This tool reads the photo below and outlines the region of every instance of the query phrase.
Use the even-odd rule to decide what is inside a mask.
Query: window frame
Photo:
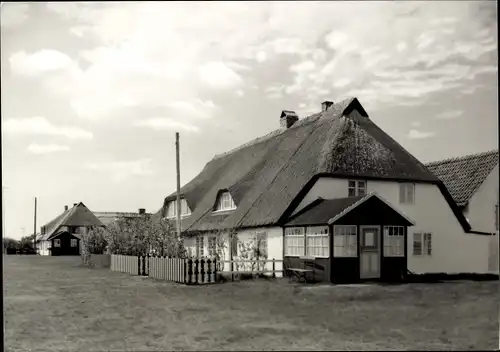
[[[417,256],[421,257],[426,256],[432,256],[432,232],[426,231],[421,231],[413,233],[413,251],[412,249],[413,256]],[[415,237],[417,234],[420,238],[420,253],[416,253],[415,248]]]
[[[196,235],[195,246],[196,250],[195,250],[197,259],[198,258],[203,258],[205,253],[204,252],[204,236],[202,235],[198,235],[197,237]]]
[[[384,244],[383,253],[384,257],[405,257],[405,226],[395,225],[384,225],[383,228]],[[393,233],[396,228],[397,230],[397,234]]]
[[[305,228],[302,226],[298,227],[285,227],[284,234],[284,256],[296,257],[305,256],[306,251],[305,234]],[[289,245],[289,239],[297,239],[297,243],[292,246]],[[297,249],[297,253],[291,253],[290,250],[292,248]],[[302,254],[300,252],[302,248]]]
[[[78,240],[73,238],[74,239],[70,239],[70,247],[74,248],[78,247]]]
[[[167,203],[166,216],[167,219],[172,219],[177,217],[177,199],[170,201]],[[180,200],[181,214],[181,218],[184,217],[191,215],[191,210],[188,205],[186,199],[182,196]],[[173,211],[170,210],[173,209]]]
[[[61,247],[61,243],[60,239],[54,239],[54,247],[60,248]]]
[[[234,210],[238,207],[237,206],[232,196],[229,191],[223,191],[218,194],[213,212],[220,212]]]
[[[217,254],[217,237],[215,236],[208,236],[207,238],[207,242],[208,256],[211,257],[215,257]]]
[[[367,193],[367,181],[365,180],[348,180],[348,197],[365,196]],[[351,194],[351,191],[355,192],[353,193],[355,194]],[[359,191],[362,190],[362,192]]]
[[[305,250],[305,256],[315,258],[330,258],[330,252],[329,237],[330,235],[329,226],[323,226],[306,226],[304,231],[305,235],[305,240],[304,244]],[[308,239],[318,239],[318,238],[322,240],[326,238],[326,246],[322,243],[318,246],[314,245],[310,247],[308,243]],[[319,248],[323,253],[324,254],[318,254],[310,253],[310,250],[314,250]],[[320,231],[326,230],[326,233],[310,232],[313,230],[311,229],[322,228]],[[326,248],[326,256],[324,252]],[[319,241],[322,242],[324,241]]]
[[[334,225],[333,230],[333,258],[358,258],[358,248],[359,244],[358,235],[358,225]],[[339,252],[336,251],[337,248],[340,248]]]
[[[400,182],[399,185],[399,204],[415,205],[415,200],[416,190],[415,183],[409,182]],[[408,198],[409,190],[411,190],[411,195],[412,199],[411,202],[408,201],[409,197]]]

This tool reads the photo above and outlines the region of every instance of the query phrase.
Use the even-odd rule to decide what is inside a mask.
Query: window
[[[169,202],[167,206],[167,210],[166,214],[167,218],[175,218],[177,215],[177,200],[174,200]],[[191,214],[191,211],[185,199],[181,197],[181,216],[187,216]]]
[[[71,247],[77,247],[77,239],[71,239]]]
[[[209,236],[208,239],[208,253],[209,257],[213,257],[216,256],[216,237],[214,236]]]
[[[216,206],[215,211],[220,211],[236,209],[236,205],[234,201],[229,192],[225,192],[221,193],[218,198]]]
[[[289,228],[285,228],[285,256],[301,256],[305,254],[305,246],[304,227],[291,227]]]
[[[348,181],[348,196],[351,197],[358,196],[362,196],[366,195],[366,182],[364,181],[355,181],[352,180]]]
[[[60,247],[60,239],[54,239],[54,247]]]
[[[384,226],[384,257],[404,257],[404,226]]]
[[[267,260],[268,255],[267,236],[267,232],[257,232],[255,236],[255,254],[257,258],[266,258]]]
[[[403,204],[414,204],[415,202],[415,184],[413,183],[400,183],[399,186],[400,186],[399,193],[400,203]]]
[[[329,241],[328,226],[313,226],[306,228],[306,255],[316,257],[329,257]]]
[[[73,229],[73,233],[77,234],[81,233],[80,228],[78,227],[74,227]]]
[[[431,255],[432,253],[432,234],[430,233],[414,233],[413,238],[414,238],[413,243],[413,255],[419,255],[417,256],[427,255]]]
[[[196,256],[199,258],[204,256],[204,236],[197,236],[196,239]]]
[[[334,257],[357,257],[357,227],[354,225],[334,225]]]

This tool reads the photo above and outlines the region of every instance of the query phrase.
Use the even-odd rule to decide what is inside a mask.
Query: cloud
[[[420,131],[415,129],[411,129],[408,134],[408,138],[417,140],[422,139],[426,139],[435,136],[435,133],[433,132],[428,132]]]
[[[436,118],[441,119],[447,119],[445,120],[453,119],[457,118],[463,114],[463,111],[461,110],[453,110],[449,111],[443,112],[437,115]]]
[[[257,62],[262,63],[266,61],[267,59],[267,54],[264,50],[260,51],[256,54],[255,58]]]
[[[75,140],[83,139],[86,140],[91,140],[94,135],[90,132],[77,127],[65,126],[57,126],[48,121],[45,117],[37,116],[29,118],[13,118],[6,120],[3,126],[4,130],[8,133],[15,134],[40,135],[60,136]]]
[[[0,21],[1,27],[5,28],[18,26],[25,22],[28,19],[29,5],[24,3],[9,3],[3,2],[0,4],[1,8],[1,14]]]
[[[170,118],[157,117],[159,118],[152,118],[136,121],[133,126],[140,127],[145,127],[150,128],[156,130],[172,130],[181,129],[185,131],[192,132],[198,132],[199,128],[191,124],[179,122]]]
[[[232,69],[227,65],[221,62],[211,62],[204,64],[200,67],[199,72],[201,79],[207,84],[215,88],[224,89],[230,89],[235,87],[241,85],[243,81],[240,75],[238,74]]]
[[[54,144],[41,145],[34,143],[33,143],[28,146],[27,150],[31,153],[36,154],[43,154],[59,152],[63,151],[67,152],[71,150],[69,146]]]
[[[11,70],[15,73],[21,75],[30,76],[57,70],[63,70],[69,68],[72,64],[71,58],[65,54],[55,50],[45,49],[29,54],[24,51],[15,52],[9,59]]]
[[[206,101],[196,100],[194,101],[179,101],[171,103],[166,105],[174,109],[175,109],[178,117],[190,117],[206,119],[207,118],[211,118],[218,110],[217,106],[210,100]]]
[[[150,166],[152,160],[148,158],[136,160],[130,161],[116,161],[110,162],[88,163],[83,166],[87,169],[108,173],[114,181],[121,181],[133,176],[143,176],[152,175],[153,171]]]
[[[417,127],[421,126],[421,123],[418,121],[413,121],[412,123],[411,121],[411,126],[413,127]]]

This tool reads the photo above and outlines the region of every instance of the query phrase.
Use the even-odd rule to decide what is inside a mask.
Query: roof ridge
[[[448,158],[425,163],[425,166],[431,166],[450,162],[454,162],[456,161],[479,157],[492,154],[499,153],[499,149],[492,149],[492,150],[481,152],[465,155],[461,156],[457,156]]]
[[[335,111],[335,108],[341,108],[340,115],[342,115],[347,108],[356,98],[354,97],[350,97],[340,101],[336,103],[326,111],[316,112],[309,115],[301,119],[300,119],[289,128],[288,129],[280,128],[274,130],[262,136],[253,139],[245,143],[226,152],[215,155],[212,160],[217,160],[223,157],[233,153],[244,148],[263,142],[269,139],[278,135],[294,129],[316,121],[319,117],[327,115],[325,112],[329,113],[330,112],[334,114],[330,117],[337,115],[333,112],[339,113],[339,111]],[[289,110],[283,110],[286,111],[291,111]]]

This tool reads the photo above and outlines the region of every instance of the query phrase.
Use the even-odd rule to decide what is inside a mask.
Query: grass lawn
[[[499,343],[499,282],[470,282],[389,286],[370,285],[330,286],[291,284],[286,280],[241,282],[196,287],[173,284],[111,272],[107,269],[91,269],[79,267],[79,257],[4,256],[5,347],[7,351],[157,351],[180,350],[462,350],[497,350]]]

